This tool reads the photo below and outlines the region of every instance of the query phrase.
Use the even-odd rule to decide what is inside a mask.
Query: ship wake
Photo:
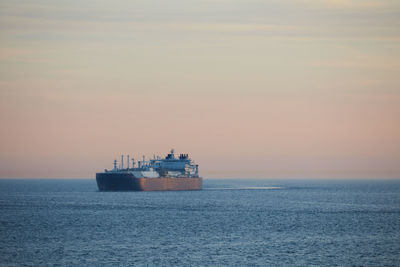
[[[264,186],[252,186],[250,187],[240,187],[222,188],[203,188],[203,190],[272,190],[283,189],[282,187]]]

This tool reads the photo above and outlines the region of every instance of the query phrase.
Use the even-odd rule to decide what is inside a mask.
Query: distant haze
[[[148,157],[156,153],[165,154],[173,147],[177,153],[188,153],[200,166],[200,173],[203,177],[264,178],[396,178],[400,177],[400,0],[287,0],[255,1],[251,0],[183,1],[57,1],[7,1],[0,2],[0,177],[94,177],[95,172],[112,167],[112,161],[127,153],[137,158],[144,154]]]

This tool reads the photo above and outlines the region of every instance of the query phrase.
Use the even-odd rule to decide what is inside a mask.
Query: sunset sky
[[[177,153],[188,153],[200,166],[202,177],[262,178],[400,178],[400,0],[275,0],[267,1],[239,0],[193,1],[189,0],[153,1],[112,1],[2,0],[0,5],[0,177],[91,178],[99,171],[112,167],[112,162],[123,154],[151,156],[155,153],[165,154],[173,147]]]

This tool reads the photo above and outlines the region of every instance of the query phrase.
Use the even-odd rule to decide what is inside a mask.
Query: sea
[[[400,180],[339,180],[205,179],[203,191],[129,192],[99,192],[94,179],[0,179],[0,266],[7,266],[400,266]]]

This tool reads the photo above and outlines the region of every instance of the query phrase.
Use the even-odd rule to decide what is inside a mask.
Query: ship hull
[[[187,190],[202,190],[202,178],[171,178],[167,177],[153,178],[137,178],[129,173],[113,173],[96,173],[96,180],[98,187],[100,191],[164,191]]]

